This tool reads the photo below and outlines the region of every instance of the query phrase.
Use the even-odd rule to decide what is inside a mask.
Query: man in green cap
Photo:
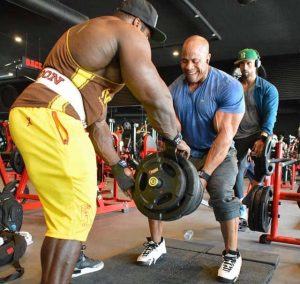
[[[247,216],[246,205],[248,205],[250,198],[250,193],[244,199],[244,175],[247,164],[247,155],[250,148],[255,162],[254,171],[254,178],[251,183],[254,186],[263,182],[265,175],[262,169],[262,161],[261,156],[267,137],[272,134],[277,115],[279,95],[276,87],[266,80],[256,74],[261,65],[260,54],[254,49],[247,48],[242,50],[238,54],[238,59],[233,63],[240,68],[241,74],[240,81],[243,85],[246,109],[245,114],[242,120],[235,138],[235,146],[237,150],[237,154],[239,170],[235,186],[235,194],[245,205],[241,204],[240,213],[240,230],[244,230],[247,225]]]

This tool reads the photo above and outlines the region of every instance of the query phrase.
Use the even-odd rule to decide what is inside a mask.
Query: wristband
[[[117,164],[123,168],[129,167],[128,166],[125,160],[119,160]]]
[[[198,171],[199,177],[207,181],[208,182],[211,176],[204,171],[203,170],[199,170],[201,171]]]
[[[262,135],[260,135],[260,139],[264,142],[267,140],[268,136]]]
[[[170,138],[163,137],[163,141],[168,143],[172,145],[173,146],[177,147],[178,145],[182,140],[182,135],[179,131],[176,136],[172,139],[174,140],[168,139]]]
[[[132,189],[134,186],[134,180],[130,177],[125,174],[124,169],[125,168],[127,167],[127,163],[123,160],[120,160],[119,162],[114,165],[111,166],[112,173],[116,180],[119,186],[123,192],[127,191],[128,189]]]

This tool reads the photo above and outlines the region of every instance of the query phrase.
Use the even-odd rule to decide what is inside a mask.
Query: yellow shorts
[[[29,177],[37,192],[42,203],[47,226],[46,236],[61,239],[68,239],[72,240],[85,241],[95,218],[96,208],[97,177],[96,172],[96,159],[94,149],[88,134],[84,129],[79,121],[61,111],[45,108],[18,107],[12,109],[9,116],[9,125],[12,137],[23,157]]]

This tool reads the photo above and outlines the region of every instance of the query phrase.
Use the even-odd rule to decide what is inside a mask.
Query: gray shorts
[[[239,217],[240,213],[239,211],[240,207],[240,203],[239,199],[234,196],[234,191],[233,189],[238,171],[236,155],[236,149],[230,149],[226,157],[222,163],[218,166],[212,174],[207,185],[207,190],[210,196],[209,205],[213,208],[216,220],[220,222],[230,220]],[[206,155],[201,158],[197,158],[191,157],[190,160],[195,166],[197,170],[201,169],[205,163]]]

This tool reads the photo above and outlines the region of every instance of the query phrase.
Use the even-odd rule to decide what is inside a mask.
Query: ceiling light
[[[17,43],[21,43],[23,41],[21,37],[19,36],[15,36],[14,39]]]
[[[13,73],[9,72],[9,73],[1,75],[0,74],[0,79],[4,78],[3,79],[10,77],[13,77],[15,75]]]
[[[173,56],[175,57],[179,56],[179,52],[176,50],[174,51],[173,52]]]

